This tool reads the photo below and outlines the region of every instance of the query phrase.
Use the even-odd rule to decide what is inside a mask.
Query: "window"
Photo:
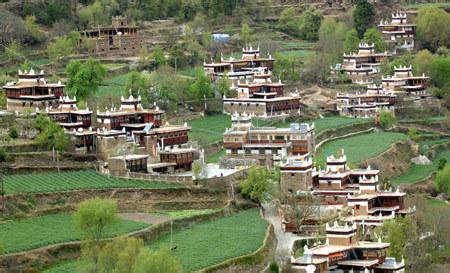
[[[291,173],[291,176],[294,177],[295,175],[295,173]]]
[[[358,205],[360,204],[356,205],[356,209],[360,209],[360,205]]]

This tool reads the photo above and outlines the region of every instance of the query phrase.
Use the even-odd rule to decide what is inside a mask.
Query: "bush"
[[[279,267],[277,263],[273,261],[272,263],[271,261],[269,268],[269,272],[274,273],[278,273],[279,271]]]
[[[392,127],[395,122],[395,118],[394,113],[388,110],[383,110],[380,112],[379,119],[379,125],[384,129],[388,129]]]
[[[13,139],[17,139],[19,136],[17,129],[15,127],[11,127],[9,130],[9,133],[8,133],[11,138]]]

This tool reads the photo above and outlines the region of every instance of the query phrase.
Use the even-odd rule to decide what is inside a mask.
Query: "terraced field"
[[[182,263],[184,272],[195,272],[202,268],[216,264],[231,258],[251,253],[256,250],[262,245],[265,235],[267,227],[267,222],[261,218],[258,209],[251,209],[234,215],[199,224],[174,232],[173,237],[173,244],[177,246],[177,250],[171,253]],[[77,261],[60,265],[43,272],[45,273],[68,273],[76,271]],[[170,245],[170,236],[165,236],[148,246],[154,249]]]
[[[450,163],[450,148],[439,152],[432,161],[432,164],[428,165],[420,165],[412,164],[409,170],[409,172],[402,176],[392,179],[391,183],[395,185],[404,184],[410,184],[422,181],[438,169],[438,163],[441,158],[445,158]]]
[[[406,135],[400,133],[384,132],[377,133],[373,133],[353,136],[328,142],[318,149],[317,162],[322,165],[324,165],[326,161],[326,155],[330,155],[332,154],[337,155],[340,149],[344,149],[344,151],[347,156],[347,162],[355,164],[359,163],[365,159],[373,158],[388,149],[393,143],[406,139]]]
[[[193,128],[189,133],[189,137],[191,140],[195,140],[207,145],[223,140],[223,133],[225,130],[225,128],[231,128],[231,120],[230,116],[226,115],[212,115],[204,118],[188,121],[188,125]]]
[[[176,188],[183,187],[182,185],[155,181],[131,180],[127,180],[114,177],[109,177],[93,171],[74,171],[70,172],[65,172],[57,173],[57,172],[33,174],[27,175],[11,175],[5,176],[5,190],[7,194],[46,192],[52,192],[73,190],[90,189],[124,188],[142,188],[153,189]]]
[[[56,214],[19,220],[15,220],[0,224],[0,237],[5,253],[18,252],[32,249],[57,243],[76,241],[81,240],[81,234],[74,226],[72,214]],[[112,237],[148,227],[148,224],[144,223],[126,220],[121,220],[106,230],[106,237]]]

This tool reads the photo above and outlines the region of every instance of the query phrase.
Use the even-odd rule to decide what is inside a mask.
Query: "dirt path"
[[[168,216],[155,214],[143,213],[119,213],[119,216],[123,219],[127,220],[131,220],[151,224],[153,225],[162,223],[171,220],[172,218]]]

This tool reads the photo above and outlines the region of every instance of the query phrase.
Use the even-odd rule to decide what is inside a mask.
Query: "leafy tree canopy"
[[[373,4],[370,3],[366,0],[359,0],[356,5],[356,6],[353,11],[353,17],[355,29],[356,29],[360,38],[363,38],[363,36],[367,29],[371,27],[372,26],[374,21],[375,11]]]
[[[70,61],[66,68],[66,73],[68,78],[66,87],[68,88],[72,95],[75,95],[82,100],[85,100],[90,97],[94,95],[106,75],[107,71],[101,64],[99,61],[91,58],[89,58],[86,62],[82,63],[78,60],[74,60]]]

